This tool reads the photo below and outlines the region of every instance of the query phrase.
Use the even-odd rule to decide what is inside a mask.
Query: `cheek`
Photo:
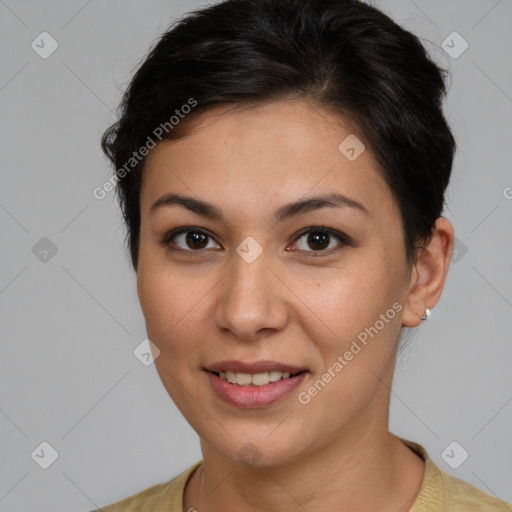
[[[188,417],[188,412],[187,400],[190,400],[190,394],[197,395],[195,388],[198,384],[195,379],[190,379],[193,370],[195,376],[199,367],[197,346],[194,351],[194,340],[200,339],[199,334],[196,330],[201,323],[201,302],[198,302],[198,297],[190,292],[179,272],[172,272],[168,269],[163,269],[156,265],[149,265],[143,259],[139,264],[139,269],[137,277],[137,288],[142,311],[145,319],[147,336],[158,348],[160,352],[155,361],[155,366],[162,382],[169,395],[184,415]]]
[[[195,358],[199,357],[196,344],[201,342],[204,337],[205,321],[211,313],[205,309],[208,305],[208,291],[211,287],[208,283],[191,280],[190,272],[177,270],[168,264],[161,265],[141,259],[137,279],[137,289],[142,311],[145,319],[147,334],[149,338],[161,351],[160,355],[156,362],[158,367],[164,365],[174,369],[183,367],[187,364],[195,364]]]
[[[162,343],[167,335],[171,335],[180,318],[184,316],[186,311],[186,301],[184,297],[186,293],[183,285],[175,274],[162,271],[158,265],[153,265],[141,259],[137,277],[137,289],[141,307],[146,323],[147,332],[150,339],[162,349]]]
[[[384,267],[376,265],[374,259],[366,263],[361,260],[348,271],[338,268],[329,279],[324,279],[315,290],[309,289],[311,301],[307,303],[316,314],[304,326],[308,338],[313,341],[320,357],[316,358],[319,364],[315,369],[315,380],[324,378],[330,382],[324,388],[320,381],[314,389],[306,388],[306,400],[321,390],[322,398],[313,400],[316,404],[311,408],[329,416],[339,414],[329,410],[329,404],[343,403],[348,415],[367,406],[380,386],[380,379],[386,380],[386,374],[392,366],[401,327],[401,296],[397,278]]]
[[[299,402],[312,417],[323,418],[324,423],[332,425],[333,429],[354,417],[362,415],[376,396],[387,389],[381,384],[388,381],[387,375],[393,364],[396,346],[401,327],[400,312],[402,308],[397,289],[390,275],[378,269],[362,266],[361,271],[346,273],[337,271],[337,276],[323,282],[310,297],[308,304],[316,315],[305,322],[306,336],[318,350],[317,365],[314,369],[314,377],[300,391]]]
[[[296,279],[297,293],[304,297],[304,301],[315,314],[313,324],[329,333],[329,338],[337,337],[342,340],[354,336],[377,321],[381,314],[385,314],[392,307],[394,303],[401,300],[402,296],[397,277],[387,269],[379,266],[372,262],[359,261],[356,265],[333,269],[331,273],[322,277],[314,286],[309,285],[303,280]],[[396,315],[396,309],[389,312],[392,320]]]
[[[139,264],[137,279],[137,289],[139,300],[143,314],[144,315],[149,336],[159,333],[163,327],[161,324],[166,317],[166,311],[172,311],[172,296],[169,292],[169,283],[164,280],[159,278],[159,273],[141,258]]]

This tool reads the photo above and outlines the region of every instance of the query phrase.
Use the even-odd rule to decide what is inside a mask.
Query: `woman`
[[[390,390],[402,326],[418,327],[439,300],[448,271],[455,236],[450,222],[441,216],[456,144],[440,108],[445,89],[443,73],[428,57],[419,40],[376,9],[356,0],[228,0],[187,16],[164,34],[137,72],[123,98],[121,118],[104,135],[103,148],[116,169],[117,189],[126,223],[131,259],[137,274],[137,289],[158,373],[171,398],[200,437],[203,459],[166,484],[159,484],[102,510],[107,511],[213,511],[222,510],[423,511],[512,510],[507,504],[439,470],[421,446],[393,435],[388,429]]]

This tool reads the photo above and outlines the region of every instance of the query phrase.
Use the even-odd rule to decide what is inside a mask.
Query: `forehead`
[[[280,100],[244,108],[229,106],[217,107],[195,118],[186,136],[177,140],[164,140],[151,150],[146,158],[141,196],[141,214],[147,214],[152,203],[166,192],[173,192],[194,195],[213,203],[244,207],[245,211],[257,209],[274,204],[278,206],[284,202],[319,193],[338,192],[365,204],[373,214],[396,213],[390,190],[377,170],[377,165],[369,148],[363,144],[361,134],[345,120],[309,102],[301,100]]]

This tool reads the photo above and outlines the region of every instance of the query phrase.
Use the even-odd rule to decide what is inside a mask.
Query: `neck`
[[[346,512],[365,510],[393,511],[400,510],[404,512],[410,508],[421,485],[424,469],[424,461],[386,429],[379,431],[374,428],[365,428],[363,435],[359,425],[350,432],[346,432],[333,443],[301,458],[268,468],[256,467],[248,468],[223,457],[202,441],[203,463],[193,475],[185,491],[184,510],[194,509],[204,512],[227,510],[261,511],[276,512],[284,510],[342,510]]]

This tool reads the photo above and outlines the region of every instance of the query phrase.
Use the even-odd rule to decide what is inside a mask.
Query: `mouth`
[[[210,372],[231,384],[235,384],[239,386],[263,386],[283,380],[289,379],[306,372],[305,370],[294,373],[274,370],[275,371],[269,371],[257,373],[232,372],[228,371]]]
[[[253,363],[237,361],[224,361],[203,368],[209,378],[210,384],[218,396],[226,402],[234,406],[244,408],[269,406],[292,392],[303,380],[309,372],[308,370],[297,366],[293,366],[273,361],[264,361]]]
[[[282,380],[291,378],[308,371],[305,368],[273,361],[246,362],[235,360],[221,361],[210,365],[203,369],[214,374],[227,382],[241,386],[250,386],[248,385],[262,386]]]

